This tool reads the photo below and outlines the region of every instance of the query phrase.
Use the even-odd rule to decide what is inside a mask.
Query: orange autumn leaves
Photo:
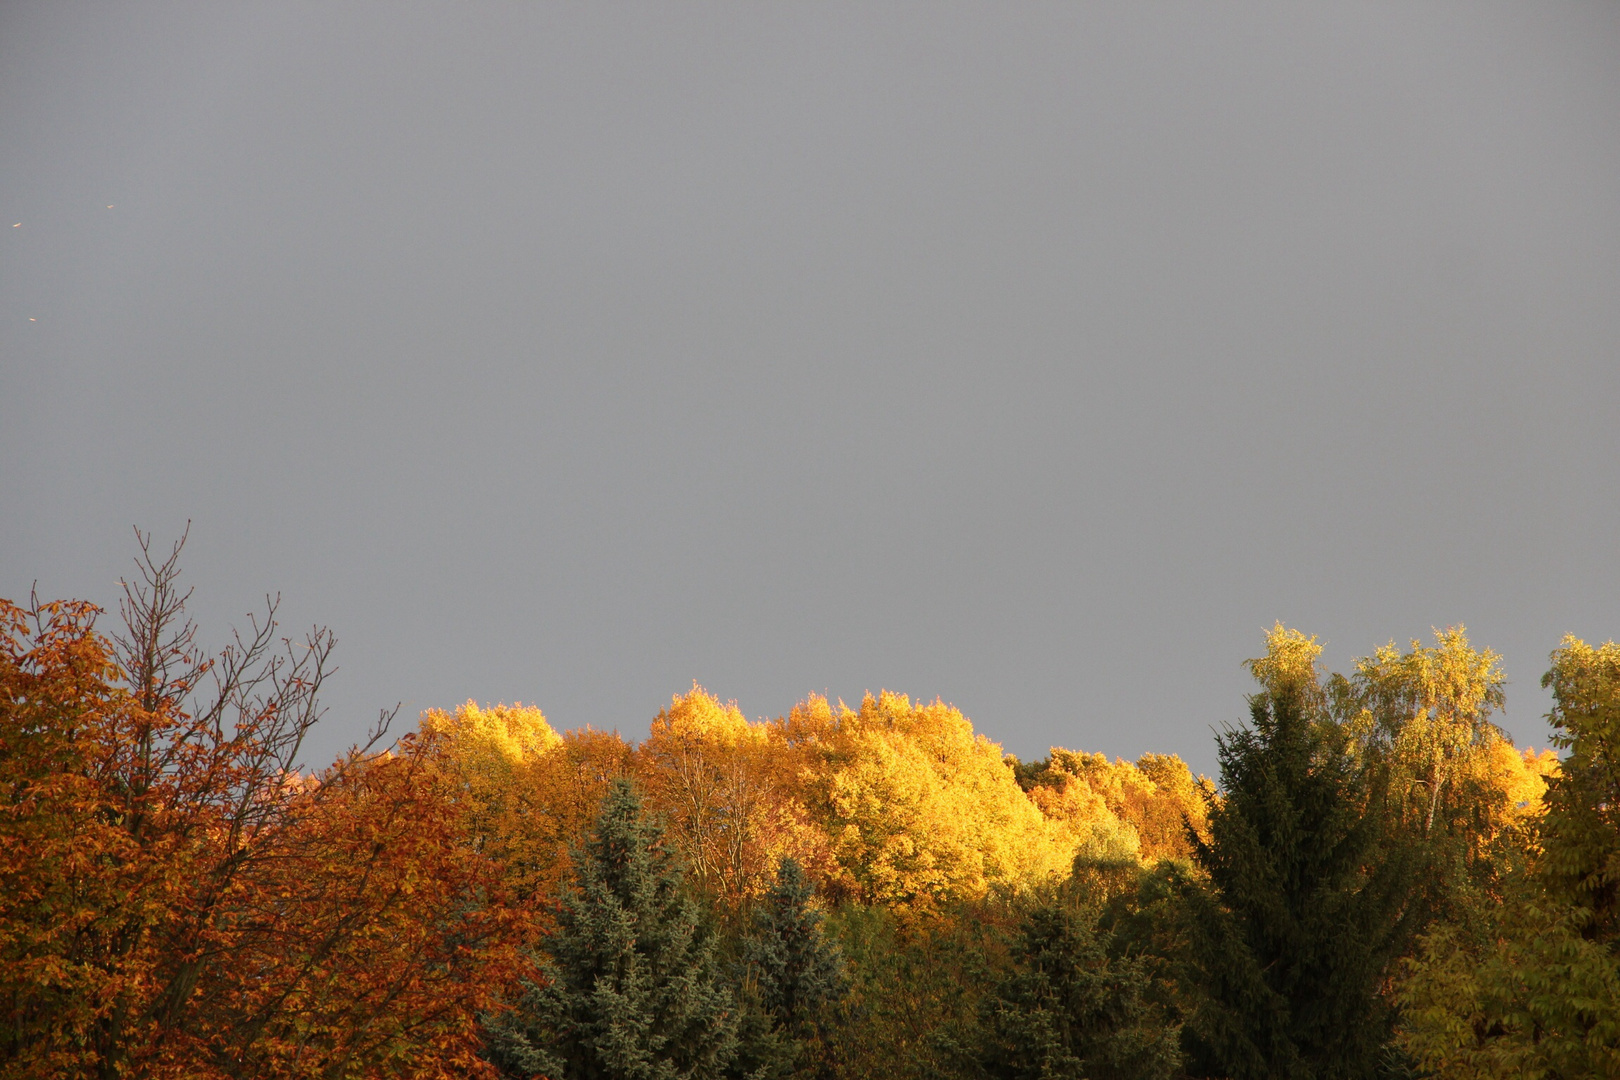
[[[350,1075],[463,1075],[478,1068],[475,1017],[517,970],[516,943],[524,938],[521,911],[499,903],[502,886],[491,865],[466,848],[452,807],[433,796],[423,746],[409,737],[391,755],[351,756],[315,778],[286,773],[280,752],[313,715],[295,711],[304,687],[271,671],[256,693],[213,700],[243,706],[197,709],[180,704],[202,675],[223,669],[228,692],[231,669],[260,671],[251,649],[209,660],[190,648],[189,626],[157,625],[142,672],[94,631],[95,608],[85,604],[46,604],[28,610],[0,601],[0,998],[7,1012],[0,1047],[8,1076],[26,1077],[118,1076],[187,1077]]]
[[[856,710],[815,695],[775,721],[749,721],[737,708],[695,686],[654,717],[647,740],[634,748],[611,734],[584,729],[559,735],[533,707],[465,705],[453,712],[429,711],[421,721],[479,847],[507,865],[511,881],[530,895],[552,894],[567,870],[568,851],[612,775],[632,775],[665,821],[695,884],[731,909],[767,889],[780,858],[793,856],[829,896],[921,914],[998,890],[1016,890],[1059,878],[1101,837],[1147,861],[1185,854],[1184,820],[1202,823],[1208,786],[1174,756],[1148,755],[1138,765],[1059,750],[1038,774],[1017,767],[955,708],[937,701],[921,705],[891,692],[865,698]]]

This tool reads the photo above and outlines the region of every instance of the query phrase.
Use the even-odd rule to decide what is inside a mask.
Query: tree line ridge
[[[218,654],[198,648],[174,551],[154,554],[145,538],[112,635],[84,601],[0,603],[0,1072],[17,1077],[1363,1077],[1616,1076],[1620,1062],[1620,646],[1565,639],[1551,655],[1553,750],[1519,749],[1493,721],[1505,702],[1500,657],[1452,626],[1423,641],[1380,646],[1343,674],[1321,671],[1316,639],[1278,623],[1266,637],[1245,719],[1218,735],[1219,782],[1195,774],[1173,753],[1124,760],[1057,747],[1037,762],[1006,755],[954,707],[884,691],[853,706],[812,695],[780,718],[752,721],[696,684],[658,713],[640,743],[588,727],[559,732],[536,706],[474,703],[423,712],[414,730],[390,740],[386,714],[369,740],[313,774],[301,762],[332,648],[323,629],[296,643],[276,636],[274,604]]]

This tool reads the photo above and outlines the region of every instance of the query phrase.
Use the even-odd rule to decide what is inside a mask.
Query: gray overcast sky
[[[329,624],[341,639],[322,756],[356,736],[381,706],[524,699],[562,726],[618,727],[631,736],[694,678],[754,716],[779,714],[812,690],[855,699],[882,687],[956,702],[988,736],[1026,757],[1054,744],[1126,755],[1171,750],[1212,771],[1211,727],[1242,719],[1246,658],[1275,618],[1323,636],[1330,665],[1456,621],[1507,657],[1509,729],[1524,742],[1545,738],[1539,676],[1560,635],[1620,636],[1620,5],[753,5],[82,4],[7,0],[0,15],[0,595],[114,597],[139,525],[167,541],[194,519],[186,564],[204,634],[216,643],[266,591],[281,591],[288,625]]]

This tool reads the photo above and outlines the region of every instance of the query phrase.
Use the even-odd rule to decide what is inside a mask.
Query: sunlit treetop
[[[1243,664],[1268,693],[1277,694],[1289,691],[1302,692],[1314,700],[1320,680],[1317,664],[1322,648],[1316,637],[1287,627],[1279,621],[1266,633],[1266,652],[1264,656],[1247,660]]]
[[[470,700],[451,713],[436,709],[425,712],[421,719],[422,731],[447,738],[449,755],[472,765],[473,761],[503,762],[510,766],[532,759],[561,745],[562,739],[552,728],[539,708],[516,703],[510,706],[503,704],[482,707]]]

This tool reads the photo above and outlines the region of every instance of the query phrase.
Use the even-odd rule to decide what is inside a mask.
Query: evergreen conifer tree
[[[682,889],[680,867],[664,845],[661,828],[642,814],[641,800],[628,781],[616,781],[605,796],[596,824],[578,861],[577,881],[563,900],[541,984],[528,984],[517,1008],[489,1023],[489,1057],[506,1074],[527,1077],[539,1074],[557,1080],[699,1080],[720,1075],[735,1052],[736,1007],[731,993],[719,980],[712,936],[701,925],[695,905]]]
[[[1181,1063],[1176,1030],[1148,998],[1149,977],[1140,958],[1109,957],[1103,937],[1086,914],[1060,904],[1038,908],[1024,920],[1013,954],[1014,969],[981,1005],[977,1063],[984,1074],[997,1080],[1169,1080]]]
[[[1218,741],[1225,799],[1210,812],[1210,843],[1193,838],[1195,860],[1207,874],[1208,885],[1187,890],[1188,969],[1193,997],[1187,1042],[1194,1073],[1237,1080],[1375,1077],[1391,1059],[1387,1050],[1395,1016],[1380,988],[1409,941],[1417,918],[1413,849],[1386,836],[1377,802],[1361,790],[1347,757],[1333,739],[1331,726],[1311,722],[1308,686],[1280,683],[1251,698],[1252,727],[1231,732]]]
[[[784,857],[778,868],[775,883],[754,913],[752,931],[743,945],[743,982],[751,1009],[742,1021],[741,1044],[734,1070],[739,1075],[758,1077],[816,1073],[820,1067],[828,1012],[848,993],[848,982],[841,950],[823,933],[821,913],[812,905],[813,887],[796,860]]]
[[[842,997],[848,988],[840,949],[822,933],[822,914],[812,906],[813,887],[794,858],[782,859],[775,882],[755,916],[756,931],[749,941],[748,960],[757,977],[763,1006],[784,1028],[796,1032],[817,1022],[827,1006]]]

